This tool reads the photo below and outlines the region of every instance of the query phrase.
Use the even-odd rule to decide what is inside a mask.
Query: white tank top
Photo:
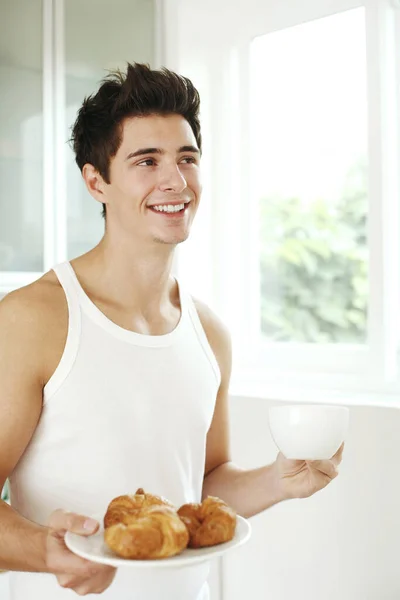
[[[39,524],[46,524],[52,511],[61,508],[90,516],[104,512],[110,500],[118,495],[135,492],[139,486],[152,493],[165,496],[178,507],[184,503],[200,501],[205,463],[206,435],[212,420],[220,377],[218,366],[203,329],[191,297],[180,290],[181,316],[177,327],[168,334],[156,336],[142,335],[122,328],[107,318],[85,294],[69,262],[54,267],[68,301],[69,323],[66,345],[59,365],[44,389],[42,414],[32,439],[10,478],[11,504],[22,515]],[[144,570],[120,568],[111,587],[100,596],[105,600],[207,600],[209,563],[202,563],[191,568]],[[53,574],[11,573],[11,600],[73,600],[76,594],[59,586]]]

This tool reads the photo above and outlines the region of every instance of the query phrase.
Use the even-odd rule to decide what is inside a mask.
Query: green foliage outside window
[[[342,196],[335,204],[321,199],[307,204],[296,198],[264,198],[261,203],[261,300],[262,304],[261,321],[262,332],[269,340],[323,343],[364,343],[366,335],[368,296],[368,250],[366,234],[367,212],[366,185],[366,165],[361,160],[347,175]]]
[[[6,481],[6,483],[1,493],[1,499],[4,500],[8,500],[9,498],[9,492],[8,485],[8,481]]]

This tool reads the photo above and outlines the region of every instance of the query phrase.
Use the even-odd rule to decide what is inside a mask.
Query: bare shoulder
[[[19,358],[22,364],[29,365],[37,372],[39,377],[45,381],[53,368],[53,358],[60,354],[60,347],[64,346],[68,325],[68,311],[65,295],[54,272],[49,272],[35,282],[11,292],[0,301],[0,338],[9,353],[15,353]]]
[[[66,301],[63,291],[54,272],[48,272],[39,279],[6,295],[0,302],[0,326],[6,323],[12,323],[24,325],[31,325],[32,329],[43,324],[47,324],[54,316],[54,315],[65,307]]]
[[[43,402],[43,389],[59,360],[65,340],[61,342],[66,326],[57,322],[63,311],[62,289],[57,283],[55,274],[49,273],[33,283],[8,294],[0,303],[0,426],[0,488],[5,480],[13,471],[29,442],[40,418]]]
[[[209,343],[215,355],[221,370],[230,371],[231,355],[231,337],[228,329],[225,324],[208,305],[197,299],[193,298],[194,303],[200,320],[207,337]]]

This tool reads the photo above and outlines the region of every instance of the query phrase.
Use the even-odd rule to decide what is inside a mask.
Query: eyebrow
[[[160,148],[154,148],[151,147],[147,148],[143,148],[139,149],[134,152],[130,153],[126,158],[127,161],[135,157],[151,154],[156,154],[161,155],[166,154],[164,150]],[[178,150],[178,153],[189,152],[200,154],[200,152],[198,148],[194,146],[190,145],[181,146]]]

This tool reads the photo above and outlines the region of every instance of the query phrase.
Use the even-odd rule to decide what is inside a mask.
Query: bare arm
[[[0,302],[0,412],[2,416],[0,423],[0,489],[4,484],[6,479],[13,470],[29,442],[33,434],[40,416],[42,401],[42,387],[40,379],[39,353],[32,350],[41,341],[36,339],[38,334],[36,324],[31,310],[26,304],[20,293],[10,295]],[[46,571],[45,546],[46,530],[22,517],[5,503],[1,501],[0,510],[0,568],[4,569],[34,571]]]
[[[231,462],[229,431],[229,386],[232,364],[230,336],[226,328],[206,306],[196,302],[198,312],[209,341],[218,362],[221,374],[221,382],[217,397],[215,410],[211,426],[207,438],[205,474],[203,488],[203,497],[213,495],[221,498],[234,508],[242,516],[249,517],[266,509],[283,499],[279,492],[273,465],[245,471]]]
[[[306,498],[327,486],[338,475],[338,467],[342,459],[343,445],[330,460],[312,461],[300,461],[286,459],[280,452],[273,464],[250,470],[241,469],[232,463],[229,445],[229,428],[228,395],[231,370],[231,346],[229,334],[224,326],[206,306],[198,303],[197,308],[210,344],[214,352],[221,371],[221,383],[218,393],[214,415],[207,439],[205,474],[203,488],[203,496],[214,495],[223,499],[244,517],[250,517],[261,512],[279,502],[291,498]]]
[[[59,361],[65,342],[67,325],[60,328],[60,319],[67,324],[65,298],[58,288],[46,283],[33,284],[8,296],[0,303],[0,489],[13,471],[33,436],[41,415],[43,388]],[[116,570],[105,565],[94,564],[75,555],[66,548],[64,537],[66,530],[83,535],[90,535],[98,529],[98,524],[82,515],[65,512],[62,506],[51,515],[47,527],[29,521],[4,502],[0,502],[0,569],[20,571],[54,573],[60,586],[72,589],[81,595],[103,592],[111,583]]]

